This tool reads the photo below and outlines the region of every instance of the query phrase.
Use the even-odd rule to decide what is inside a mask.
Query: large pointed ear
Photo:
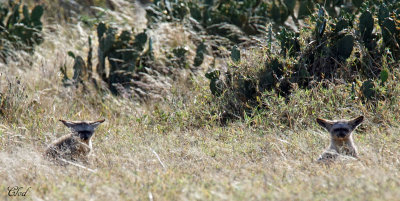
[[[329,131],[331,127],[333,124],[333,122],[325,119],[319,118],[316,119],[316,120],[319,125],[325,128]]]
[[[95,128],[99,125],[105,121],[105,119],[101,120],[95,121],[91,123],[89,124],[94,128]]]
[[[66,126],[70,128],[74,126],[75,124],[72,122],[60,119],[59,121],[60,121]]]
[[[358,117],[353,119],[349,121],[349,125],[353,128],[351,129],[354,129],[363,122],[364,118],[364,116],[360,116]]]

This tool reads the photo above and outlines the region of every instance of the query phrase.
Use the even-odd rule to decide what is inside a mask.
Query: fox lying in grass
[[[91,139],[94,133],[95,128],[106,120],[90,121],[72,121],[60,120],[63,124],[71,129],[71,133],[61,137],[49,145],[45,152],[45,156],[49,159],[53,160],[62,164],[63,161],[78,161],[87,163],[88,155],[92,149],[92,144]]]
[[[318,161],[321,162],[332,161],[336,159],[340,156],[349,156],[354,158],[358,158],[358,154],[357,149],[353,141],[352,135],[352,131],[356,129],[360,125],[364,119],[363,115],[358,117],[350,120],[329,120],[317,118],[317,123],[326,129],[330,133],[331,139],[330,145],[328,149],[319,157]]]

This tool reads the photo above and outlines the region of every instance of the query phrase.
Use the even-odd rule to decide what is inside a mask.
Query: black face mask
[[[345,128],[337,128],[333,130],[333,133],[337,135],[337,136],[342,138],[346,137],[346,136],[350,131],[349,129]]]
[[[87,140],[93,135],[93,131],[79,131],[78,133],[79,137],[83,140]]]

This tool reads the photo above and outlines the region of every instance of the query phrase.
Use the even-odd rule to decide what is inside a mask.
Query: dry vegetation
[[[257,113],[240,121],[221,126],[218,122],[218,114],[212,109],[217,107],[209,91],[208,82],[201,73],[192,77],[183,83],[179,81],[172,86],[170,98],[158,103],[142,104],[106,93],[100,95],[92,90],[84,94],[80,88],[63,88],[59,68],[62,64],[72,69],[73,59],[67,56],[67,50],[78,51],[83,57],[86,53],[87,36],[93,32],[79,25],[49,23],[45,24],[45,42],[37,47],[34,55],[19,54],[19,60],[0,64],[0,85],[2,102],[0,108],[0,199],[7,200],[305,200],[398,200],[400,196],[400,152],[398,120],[400,87],[397,82],[398,72],[391,76],[387,84],[395,97],[392,103],[381,101],[376,104],[362,104],[362,99],[351,99],[351,85],[345,84],[331,85],[326,88],[319,86],[311,90],[296,90],[289,102],[273,94],[267,95],[268,110]],[[102,118],[107,119],[96,131],[93,141],[94,150],[87,168],[94,169],[96,173],[74,166],[59,166],[42,159],[42,153],[48,144],[68,131],[57,119],[94,120]],[[356,130],[354,138],[360,153],[360,161],[341,161],[327,166],[314,162],[329,143],[329,134],[316,125],[315,117],[338,118],[349,118],[364,114],[367,120]],[[7,188],[12,186],[31,187],[25,197],[9,197]],[[245,66],[258,65],[263,58],[262,51],[248,51],[251,58],[243,60]],[[173,36],[162,36],[170,39],[169,43],[180,43],[186,32],[164,32]],[[134,15],[131,10],[125,12],[126,16]]]

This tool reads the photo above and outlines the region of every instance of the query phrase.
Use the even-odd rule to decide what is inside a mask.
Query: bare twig
[[[71,165],[87,170],[93,173],[95,173],[98,171],[96,170],[95,170],[88,168],[84,166],[70,161],[60,158],[57,158],[60,160]]]
[[[166,167],[162,161],[161,160],[158,154],[152,149],[151,150],[158,160],[161,165],[164,169],[165,171]]]
[[[148,193],[149,201],[153,201],[153,196],[151,192],[149,191]]]

